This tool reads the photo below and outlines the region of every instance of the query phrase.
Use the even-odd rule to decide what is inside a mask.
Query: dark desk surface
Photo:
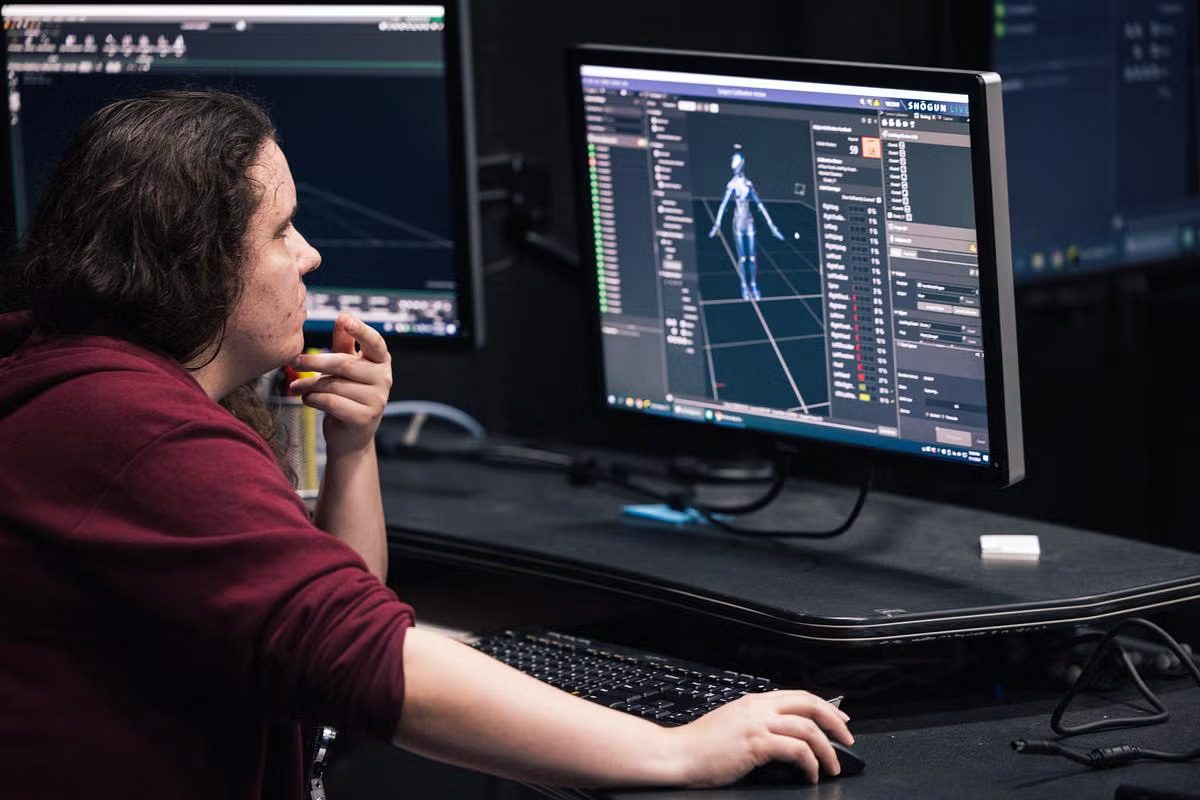
[[[803,542],[739,539],[712,530],[647,527],[621,517],[620,506],[635,499],[599,488],[570,486],[561,474],[506,469],[459,462],[390,462],[382,465],[385,510],[393,549],[451,563],[482,565],[596,586],[812,641],[851,644],[871,644],[1075,625],[1164,609],[1200,597],[1200,555],[1064,527],[880,493],[873,493],[853,529],[835,540]],[[854,490],[808,484],[787,491],[764,516],[765,525],[821,528],[838,522],[853,502]],[[1028,533],[1040,536],[1042,555],[1035,563],[990,563],[980,559],[978,535],[985,533]]]
[[[791,787],[733,787],[701,791],[673,790],[628,790],[601,792],[543,789],[544,794],[564,798],[608,798],[612,800],[773,800],[784,798],[823,800],[873,800],[916,797],[922,800],[961,800],[979,798],[1034,800],[1108,800],[1121,783],[1200,794],[1200,765],[1142,762],[1116,769],[1092,770],[1059,757],[1019,755],[1008,745],[1013,738],[1055,739],[1048,726],[1049,709],[1020,713],[1016,716],[969,720],[982,714],[963,712],[964,722],[945,714],[926,720],[904,719],[895,730],[856,734],[856,750],[869,761],[866,770],[859,776]],[[1184,688],[1160,694],[1173,716],[1165,725],[1073,737],[1064,743],[1087,750],[1102,745],[1133,744],[1173,751],[1193,749],[1200,740],[1200,689]],[[1085,719],[1096,719],[1103,713],[1126,716],[1143,711],[1123,704],[1087,710]],[[871,728],[887,727],[890,721],[876,721]]]

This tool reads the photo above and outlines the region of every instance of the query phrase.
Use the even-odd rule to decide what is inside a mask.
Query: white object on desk
[[[981,557],[985,560],[1006,560],[1037,561],[1040,556],[1040,544],[1038,535],[996,534],[985,534],[980,536]]]

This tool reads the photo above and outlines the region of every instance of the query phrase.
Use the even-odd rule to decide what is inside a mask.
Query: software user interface
[[[271,115],[296,182],[298,201],[296,226],[324,256],[320,270],[308,276],[308,328],[330,328],[339,311],[350,310],[382,331],[406,334],[454,337],[461,327],[456,289],[455,238],[448,129],[443,6],[55,5],[4,5],[7,53],[9,131],[17,233],[24,231],[71,133],[92,113],[111,101],[158,89],[213,88],[236,91],[260,101]]]
[[[1101,4],[1091,0],[1031,0],[1018,3],[995,3],[993,25],[993,68],[1003,76],[1014,274],[1018,281],[1176,258],[1200,251],[1200,93],[1200,4],[1195,0],[1135,0]]]
[[[706,424],[812,437],[982,465],[989,461],[978,248],[967,95],[584,65],[581,78],[607,400],[610,406]]]

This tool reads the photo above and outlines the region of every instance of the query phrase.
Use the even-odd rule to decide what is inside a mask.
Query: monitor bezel
[[[883,468],[919,469],[927,477],[977,485],[1008,486],[1025,476],[1016,352],[1016,327],[1012,276],[999,76],[983,72],[585,44],[570,49],[566,60],[571,156],[578,188],[588,186],[585,125],[580,67],[586,65],[636,68],[966,94],[971,104],[972,169],[976,209],[992,209],[990,226],[977,219],[980,258],[981,317],[985,346],[985,374],[989,424],[990,464],[980,465],[821,439],[812,436],[771,433],[753,429],[729,429],[715,424],[654,415],[606,403],[607,381],[589,192],[581,188],[576,193],[581,269],[588,273],[585,283],[592,348],[591,391],[596,411],[605,424],[659,429],[674,436],[689,431],[715,441],[754,443],[762,447],[785,443],[788,450],[832,464],[855,464]]]
[[[451,220],[454,242],[455,301],[458,311],[458,328],[453,336],[380,331],[394,349],[463,351],[480,348],[484,343],[482,247],[480,221],[471,34],[468,0],[440,0],[445,12],[444,42],[448,149],[452,203]],[[3,197],[0,201],[0,237],[5,250],[17,245],[9,133],[6,123],[0,135],[3,156],[0,160],[0,181]],[[327,347],[331,345],[332,330],[314,330],[305,325],[306,344],[315,347]],[[338,6],[331,2],[305,2],[292,6]],[[121,3],[73,2],[70,5],[113,6]],[[7,50],[0,47],[0,64],[7,73]],[[23,6],[57,6],[63,3],[19,3]],[[420,5],[416,3],[377,3],[372,5]],[[238,6],[243,4],[216,2],[208,5]],[[192,5],[188,3],[165,3],[161,5]]]

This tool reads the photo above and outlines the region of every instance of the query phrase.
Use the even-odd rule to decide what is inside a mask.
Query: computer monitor
[[[786,440],[816,453],[924,466],[937,473],[1005,485],[1022,477],[1023,464],[999,78],[995,74],[588,46],[573,51],[568,64],[587,266],[592,277],[602,403],[611,413],[689,426],[694,433],[722,429]]]
[[[1017,283],[1043,282],[1055,276],[1111,271],[1129,266],[1174,263],[1200,255],[1200,73],[1200,18],[1197,0],[1097,3],[1090,0],[1035,1],[991,4],[991,68],[1003,76],[1010,188],[1014,271]]]
[[[7,155],[10,234],[19,238],[28,225],[44,188],[72,133],[90,114],[111,101],[157,89],[216,88],[245,94],[261,102],[271,114],[298,187],[297,227],[323,255],[322,268],[308,277],[308,330],[315,344],[326,338],[339,311],[350,310],[384,333],[408,341],[461,347],[477,343],[482,334],[474,140],[466,6],[453,1],[445,5],[4,4],[8,89]]]

